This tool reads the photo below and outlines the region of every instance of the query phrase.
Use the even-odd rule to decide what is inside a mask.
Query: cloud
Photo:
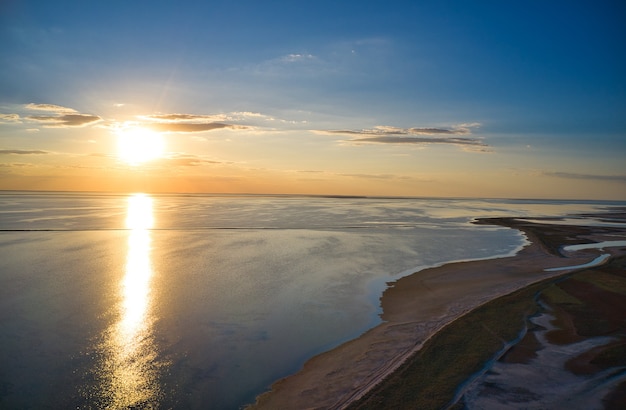
[[[318,174],[322,173],[326,173],[328,171],[316,170],[298,170],[295,172],[303,173]]]
[[[241,112],[234,112],[227,114],[227,120],[238,120],[257,119],[261,119],[269,121],[275,121],[275,118],[267,115],[256,112],[243,111]]]
[[[312,60],[316,58],[311,54],[292,53],[294,54],[289,54],[280,58],[280,61],[288,63],[292,63],[310,60]]]
[[[431,144],[433,143],[444,144],[471,145],[486,146],[482,141],[471,138],[463,138],[459,137],[445,138],[419,137],[383,136],[378,137],[370,137],[360,138],[349,140],[356,142],[382,143],[393,144]]]
[[[160,160],[168,166],[177,166],[181,167],[194,166],[198,166],[210,164],[220,164],[223,162],[212,160],[208,160],[198,156],[186,154],[173,154],[168,157]]]
[[[0,122],[5,122],[3,123],[10,122],[20,122],[20,116],[17,114],[12,113],[8,114],[6,114],[0,113]]]
[[[25,117],[26,119],[44,124],[44,127],[51,128],[76,127],[81,127],[102,120],[99,116],[87,114],[82,114],[74,109],[54,104],[46,104],[30,103],[23,106],[28,110],[45,111],[50,114],[44,115],[30,115]]]
[[[474,151],[489,152],[488,145],[478,139],[472,138],[455,137],[447,138],[421,137],[399,136],[379,136],[377,137],[368,137],[351,139],[350,142],[359,143],[399,144],[412,144],[416,145],[429,144],[446,144],[457,145],[467,147],[478,147],[481,149],[467,149],[470,151]]]
[[[615,182],[626,183],[626,175],[608,175],[586,174],[575,173],[561,172],[544,172],[541,174],[550,177],[562,178],[569,179],[586,180],[590,180],[610,182]]]
[[[392,180],[401,181],[416,180],[424,182],[429,181],[422,178],[416,178],[415,176],[411,176],[394,174],[377,174],[355,173],[341,173],[331,172],[324,170],[295,170],[294,172],[301,174],[305,174],[319,177],[314,180],[322,181],[326,181],[330,179],[345,178],[357,179],[374,180],[384,181],[385,180]],[[300,179],[309,181],[313,179],[308,177]]]
[[[34,167],[34,165],[29,163],[0,163],[0,168],[19,168]]]
[[[52,116],[33,115],[26,117],[30,120],[44,123],[46,127],[81,127],[101,120],[101,117],[93,115],[75,113],[77,114],[67,114]]]
[[[151,120],[168,121],[176,122],[181,121],[191,121],[199,120],[218,121],[223,121],[227,118],[224,114],[210,115],[185,114],[181,113],[171,113],[169,114],[156,114],[141,116],[140,118]]]
[[[406,180],[411,179],[411,177],[405,176],[401,176],[390,174],[337,174],[340,176],[353,178],[364,179],[387,180],[399,180],[397,179]]]
[[[197,114],[175,113],[157,114],[145,115],[138,117],[143,120],[163,122],[182,122],[186,123],[193,122],[203,122],[201,123],[218,122],[226,123],[235,122],[246,122],[252,120],[256,121],[260,120],[271,121],[275,121],[276,119],[261,113],[241,111],[242,112],[235,112],[215,114]]]
[[[295,52],[287,54],[279,55],[275,57],[244,68],[246,71],[255,76],[261,76],[268,80],[278,80],[283,82],[289,79],[301,78],[302,79],[318,79],[329,73],[333,72],[335,68],[326,55],[321,57],[305,52]]]
[[[471,137],[471,128],[481,125],[475,122],[470,124],[461,124],[450,128],[418,127],[404,128],[389,126],[377,126],[371,129],[351,130],[333,130],[313,131],[317,133],[347,135],[358,137],[347,141],[358,144],[364,143],[387,144],[393,144],[397,145],[406,144],[418,145],[437,144],[446,144],[462,146],[465,151],[480,152],[490,152],[490,147],[479,138]]]
[[[244,112],[239,112],[228,114],[196,114],[176,113],[156,114],[140,116],[139,118],[149,123],[142,125],[153,130],[163,132],[175,132],[190,133],[210,131],[220,129],[249,129],[249,126],[229,123],[233,121],[241,121],[247,118],[256,118],[265,117],[261,114]]]
[[[155,123],[147,125],[147,127],[156,131],[165,132],[185,132],[190,133],[197,132],[201,132],[227,128],[234,129],[244,129],[249,128],[244,126],[228,124],[218,122],[196,123],[174,122],[163,122],[161,123]]]
[[[462,150],[466,152],[481,153],[493,153],[494,151],[489,145],[482,143],[480,144],[457,144]]]
[[[36,155],[49,154],[49,152],[48,151],[36,150],[29,150],[9,149],[4,149],[0,150],[0,155]]]
[[[330,134],[342,134],[364,136],[407,136],[430,135],[466,135],[471,134],[471,128],[479,126],[479,124],[463,124],[458,126],[450,128],[433,128],[429,127],[425,128],[418,127],[406,128],[402,128],[390,126],[377,126],[371,129],[353,130],[334,130],[318,131],[318,132]]]
[[[60,113],[76,113],[77,111],[71,108],[61,106],[52,104],[44,104],[30,103],[25,105],[25,108],[31,110],[50,111]]]

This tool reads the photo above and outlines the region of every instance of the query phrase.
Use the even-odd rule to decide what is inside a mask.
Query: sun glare
[[[148,161],[160,158],[163,154],[165,149],[165,142],[163,136],[160,134],[144,128],[130,128],[120,131],[118,134],[117,146],[118,150],[118,157],[125,162],[131,165],[138,165]]]

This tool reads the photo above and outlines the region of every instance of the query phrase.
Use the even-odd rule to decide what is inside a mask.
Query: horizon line
[[[63,190],[32,190],[0,189],[0,195],[8,193],[43,194],[83,194],[120,196],[140,193],[148,195],[161,196],[227,196],[234,197],[239,196],[244,197],[248,196],[267,197],[298,197],[352,199],[420,199],[443,200],[490,200],[513,201],[557,201],[580,202],[621,202],[626,203],[626,199],[594,199],[572,198],[536,197],[492,197],[470,196],[443,196],[379,195],[333,194],[293,193],[261,193],[239,192],[156,192],[134,191],[109,191]]]

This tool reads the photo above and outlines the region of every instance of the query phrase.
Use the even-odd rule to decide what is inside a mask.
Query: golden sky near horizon
[[[537,2],[521,6],[506,4],[453,5],[373,2],[371,9],[349,2],[288,5],[224,4],[217,8],[198,3],[192,9],[173,9],[166,4],[82,4],[67,8],[25,1],[0,7],[0,61],[0,190],[70,190],[140,192],[173,192],[592,199],[626,199],[626,100],[624,82],[625,8],[617,4],[574,2],[568,8]]]

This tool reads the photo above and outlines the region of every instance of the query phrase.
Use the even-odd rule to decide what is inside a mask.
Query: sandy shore
[[[589,262],[598,256],[599,250],[588,250],[561,256],[559,245],[607,240],[626,233],[615,228],[585,228],[574,226],[557,226],[503,218],[483,220],[478,223],[505,225],[523,231],[531,243],[514,256],[498,259],[453,263],[421,271],[400,279],[390,285],[381,298],[383,323],[368,331],[360,337],[309,360],[299,372],[275,383],[268,392],[259,397],[251,409],[341,409],[360,397],[394,370],[421,347],[426,340],[447,324],[483,303],[549,277],[561,275],[569,271],[545,271],[546,268],[581,265]]]

